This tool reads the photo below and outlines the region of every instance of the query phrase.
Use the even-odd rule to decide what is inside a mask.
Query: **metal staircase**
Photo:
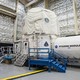
[[[66,67],[59,63],[55,61],[52,61],[51,64],[51,66],[57,70],[57,71],[61,72],[65,72],[66,71]]]
[[[59,72],[65,72],[66,71],[67,59],[66,57],[60,54],[59,54],[52,50],[52,52],[50,52],[54,54],[51,56],[53,56],[53,60],[51,65],[56,68]]]
[[[66,66],[67,62],[66,58],[65,58],[59,54],[58,54],[52,50],[47,48],[31,48],[29,50],[29,56],[30,54],[30,53],[37,53],[39,56],[39,53],[45,54],[44,53],[48,54],[48,56],[49,57],[45,58],[38,57],[31,59],[30,55],[29,58],[29,68],[30,70],[30,66],[33,65],[47,66],[48,67],[48,71],[51,71],[51,68],[55,68],[57,71],[62,72],[66,72]],[[40,50],[46,50],[47,49],[47,52],[43,52],[41,51],[40,53]],[[37,52],[32,51],[32,52],[30,51],[32,50],[36,50]],[[55,57],[53,56],[57,56],[57,58]],[[39,51],[39,52],[38,53],[38,51]]]
[[[14,65],[22,67],[20,66],[23,66],[27,59],[28,55],[26,54],[19,54],[16,59],[14,63]]]

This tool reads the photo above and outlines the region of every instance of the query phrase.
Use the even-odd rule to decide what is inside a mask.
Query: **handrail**
[[[50,49],[48,48],[28,48],[31,49]]]
[[[67,61],[67,58],[66,58],[53,50],[53,57],[55,55],[59,57],[61,60],[61,62],[65,63],[63,64],[66,68]],[[54,57],[54,59],[55,59],[55,58]]]
[[[63,64],[66,67],[66,64],[67,64],[67,59],[63,56],[61,54],[57,53],[53,49],[49,49],[49,48],[29,48],[29,54],[31,53],[47,53],[48,54],[48,57],[47,57],[48,59],[52,59],[52,58],[55,60],[57,59],[54,56],[56,56],[59,57],[61,62],[63,62]],[[47,52],[43,52],[41,51],[41,52],[39,52],[38,50],[48,50]],[[30,50],[37,50],[37,52],[33,51],[32,52]],[[30,55],[29,55],[30,56]],[[59,60],[59,59],[58,59]]]
[[[29,48],[29,56],[30,58],[30,53],[37,53],[38,56],[39,53],[42,54],[40,53],[44,54],[42,53],[46,54],[44,53],[48,54],[48,57],[46,58],[50,58],[51,57],[50,54],[51,49],[49,48]],[[48,50],[46,51],[38,51],[40,50]],[[30,51],[32,50],[37,50],[35,51]]]
[[[58,53],[53,50],[54,54],[55,54],[60,57],[63,58],[67,58]]]
[[[29,53],[36,53],[38,52],[39,53],[48,53],[50,49],[48,48],[29,48]],[[41,51],[41,52],[38,50],[48,50],[45,52]],[[32,51],[32,52],[31,51],[31,50],[37,50],[37,52],[36,52]]]

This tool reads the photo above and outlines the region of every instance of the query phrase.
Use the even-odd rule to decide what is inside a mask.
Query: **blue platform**
[[[11,56],[4,56],[4,59],[7,60],[12,60],[14,58]]]
[[[55,52],[51,49],[47,48],[30,48],[29,51],[29,70],[32,64],[33,65],[47,66],[48,68],[49,73],[51,70],[51,68],[55,68],[57,71],[62,72],[66,72],[66,66],[67,62],[65,58],[62,56],[56,53],[53,53]],[[47,58],[41,57],[36,56],[38,57],[34,59],[33,60],[30,56],[30,53],[37,53],[37,55],[42,54],[46,54],[44,53],[48,54]],[[60,58],[60,63],[59,61],[55,59],[54,55],[55,55]],[[34,51],[34,52],[31,50],[36,50],[37,52]],[[44,51],[45,52],[40,51],[42,52],[39,51],[42,50]],[[44,50],[48,51],[46,53]]]

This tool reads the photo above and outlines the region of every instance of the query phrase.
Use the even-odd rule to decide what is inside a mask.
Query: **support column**
[[[76,9],[77,1],[75,0],[73,0],[73,5],[74,17],[75,29],[75,34],[78,35],[78,24],[77,11],[77,7]]]
[[[14,34],[13,32],[14,36],[14,42],[16,42],[17,32],[17,10],[18,8],[17,7],[19,0],[17,0],[16,5],[16,16],[14,26]]]
[[[47,10],[49,6],[49,0],[44,0],[44,5]]]

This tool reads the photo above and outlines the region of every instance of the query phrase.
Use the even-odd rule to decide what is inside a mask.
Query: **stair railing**
[[[62,55],[58,53],[53,50],[52,51],[53,55],[52,55],[54,60],[56,60],[57,58],[58,62],[62,62],[63,66],[66,67],[67,63],[67,58]],[[60,60],[59,61],[59,59],[60,59]]]

